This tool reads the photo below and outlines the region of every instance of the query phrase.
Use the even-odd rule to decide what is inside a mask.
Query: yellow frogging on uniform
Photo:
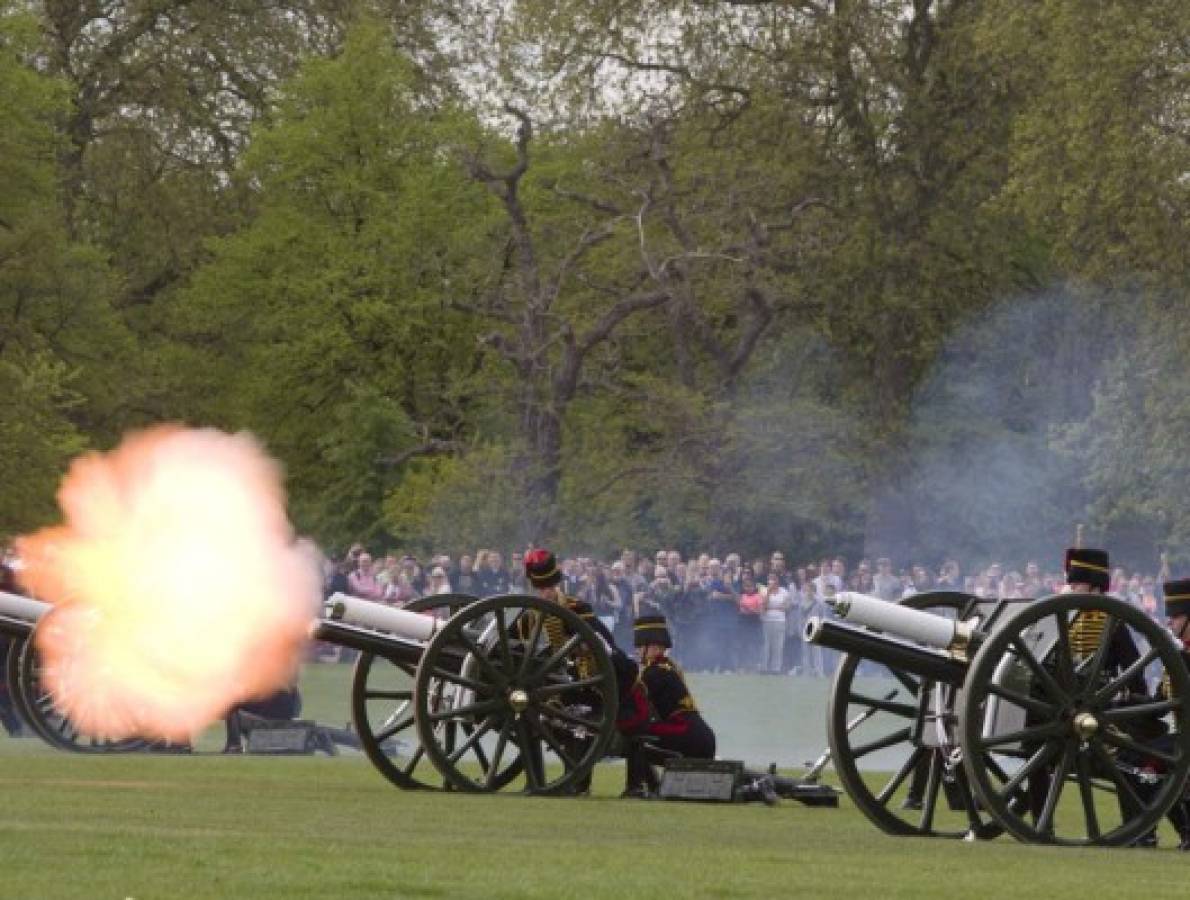
[[[1093,655],[1101,643],[1107,619],[1107,612],[1100,610],[1081,610],[1076,615],[1070,625],[1068,631],[1072,654],[1077,658],[1083,658]]]

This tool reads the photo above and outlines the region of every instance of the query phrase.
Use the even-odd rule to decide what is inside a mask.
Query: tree
[[[78,426],[80,410],[88,398],[102,397],[114,388],[102,360],[126,344],[108,306],[111,282],[98,254],[67,239],[56,195],[54,156],[57,145],[54,123],[63,106],[62,84],[28,64],[37,47],[36,20],[18,11],[0,7],[0,361],[0,363],[0,474],[8,486],[0,500],[0,533],[23,531],[51,519],[55,487],[69,457],[86,446],[87,436]]]
[[[354,29],[338,57],[310,60],[284,91],[273,122],[256,135],[241,175],[252,186],[257,213],[240,231],[211,243],[213,257],[174,306],[175,328],[200,348],[191,365],[210,388],[195,412],[201,419],[258,432],[289,467],[299,524],[340,543],[380,533],[379,508],[385,491],[408,456],[455,447],[466,439],[472,412],[460,379],[475,366],[474,337],[451,306],[451,297],[466,294],[472,254],[487,247],[488,206],[482,191],[470,184],[442,149],[462,142],[474,126],[452,106],[433,107],[419,93],[415,69],[392,46],[386,29],[369,22]]]

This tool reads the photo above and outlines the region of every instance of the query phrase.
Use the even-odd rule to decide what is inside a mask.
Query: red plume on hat
[[[531,584],[536,587],[546,587],[556,585],[562,580],[562,576],[553,553],[543,548],[539,548],[528,551],[524,558],[525,573]]]

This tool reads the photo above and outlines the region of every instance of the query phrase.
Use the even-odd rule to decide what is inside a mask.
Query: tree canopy
[[[801,0],[793,2],[521,0],[510,4],[305,0],[269,4],[148,0],[78,4],[0,0],[0,467],[10,488],[0,500],[0,532],[19,533],[51,517],[55,483],[73,453],[112,444],[125,429],[169,419],[256,432],[286,467],[297,526],[332,547],[360,538],[413,548],[555,541],[594,551],[629,544],[976,557],[1057,548],[1078,521],[1140,563],[1166,548],[1190,561],[1190,517],[1174,501],[1190,447],[1184,422],[1189,321],[1190,24],[1179,1],[1028,4],[999,0]]]

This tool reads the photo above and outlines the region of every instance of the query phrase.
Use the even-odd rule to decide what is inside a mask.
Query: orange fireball
[[[296,541],[286,514],[281,470],[251,435],[163,426],[129,436],[112,453],[83,456],[73,463],[58,493],[65,523],[20,540],[24,584],[38,597],[55,605],[35,632],[44,664],[43,680],[60,708],[83,733],[112,740],[136,735],[187,741],[242,699],[266,695],[289,683],[296,673],[309,624],[322,593],[315,551]]]

